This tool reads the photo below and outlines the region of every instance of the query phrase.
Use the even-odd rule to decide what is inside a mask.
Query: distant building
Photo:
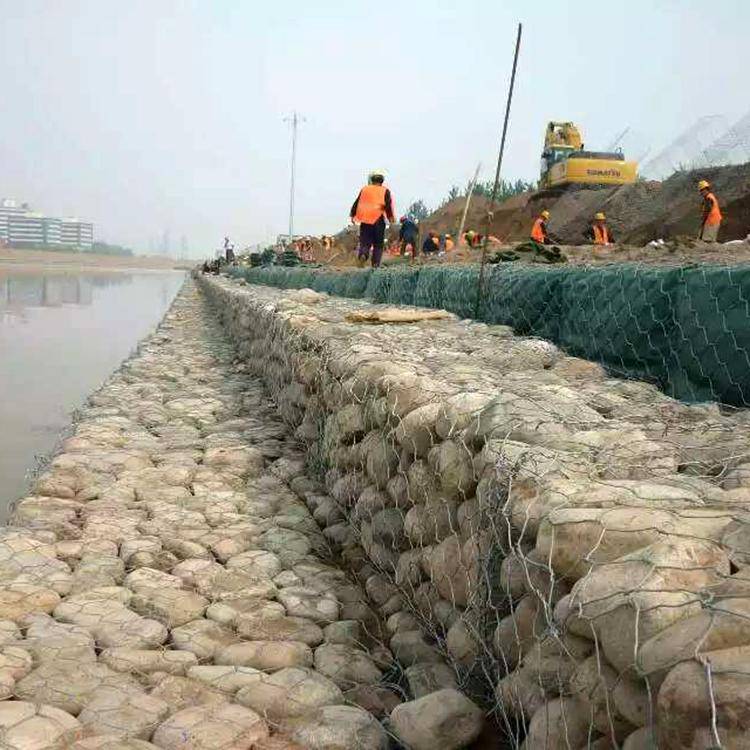
[[[73,247],[79,250],[91,250],[93,242],[93,224],[88,222],[84,222],[76,218],[63,218],[61,226],[61,244],[68,247]]]
[[[56,248],[69,247],[78,250],[91,250],[93,242],[93,224],[74,218],[66,218],[62,219],[32,212],[28,204],[9,199],[2,199],[0,203],[0,244],[6,244],[17,247],[45,247]]]
[[[61,246],[62,223],[61,219],[46,216],[38,213],[27,212],[19,214],[12,214],[7,217],[8,228],[7,241],[9,245],[17,247],[50,247],[57,248]]]
[[[9,217],[23,214],[28,212],[29,208],[28,204],[23,204],[11,199],[0,200],[0,242],[8,243],[8,225]]]

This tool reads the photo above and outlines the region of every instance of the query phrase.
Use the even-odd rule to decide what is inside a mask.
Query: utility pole
[[[478,281],[477,294],[474,317],[478,320],[483,294],[483,286],[485,271],[488,242],[488,237],[491,230],[491,224],[494,217],[494,211],[500,180],[502,164],[510,114],[522,34],[522,24],[518,23],[517,34],[511,76],[509,86],[497,164],[494,182],[490,200],[490,204],[486,219],[486,226],[482,249],[480,272]]]
[[[292,128],[292,143],[291,166],[289,221],[289,241],[292,241],[294,230],[294,210],[295,188],[296,156],[296,148],[298,124],[306,120],[294,110],[293,115],[284,119],[285,122],[291,122]]]

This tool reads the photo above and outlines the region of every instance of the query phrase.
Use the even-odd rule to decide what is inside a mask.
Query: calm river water
[[[33,469],[38,458],[46,455],[54,448],[60,433],[70,421],[71,412],[128,356],[139,340],[154,329],[171,303],[184,278],[183,272],[142,271],[126,272],[51,271],[0,266],[0,521],[4,518],[8,504],[25,493],[28,472]]]

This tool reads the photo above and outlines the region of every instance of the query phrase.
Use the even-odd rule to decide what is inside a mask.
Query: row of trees
[[[514,181],[501,180],[496,195],[496,199],[498,203],[518,194],[535,190],[537,184],[519,179]],[[406,215],[413,220],[418,222],[428,217],[431,212],[421,199],[412,203],[406,210]],[[438,205],[438,209],[459,198],[466,197],[471,187],[471,183],[469,181],[463,189],[455,185],[451,186],[446,197]],[[495,181],[478,182],[473,187],[472,194],[490,199]]]
[[[134,254],[133,250],[127,247],[103,242],[93,242],[91,249],[83,251],[104,255],[119,256],[133,256]]]

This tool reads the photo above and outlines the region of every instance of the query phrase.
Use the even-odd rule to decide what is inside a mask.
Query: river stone
[[[152,738],[153,743],[164,750],[224,750],[250,748],[268,736],[268,730],[265,723],[259,715],[250,709],[232,704],[220,704],[208,706],[199,706],[187,708],[171,716],[156,729]]]
[[[156,745],[146,741],[132,738],[124,738],[118,734],[106,734],[82,739],[69,746],[66,750],[158,750]]]
[[[26,676],[31,670],[33,666],[33,659],[29,652],[19,645],[4,647],[0,653],[0,675],[7,676],[14,680],[19,680]]]
[[[162,543],[158,538],[154,537],[139,536],[131,539],[126,539],[120,544],[119,551],[119,555],[127,566],[131,557],[135,554],[141,552],[149,552],[155,555],[159,553],[162,549]]]
[[[0,612],[5,619],[17,622],[29,614],[37,612],[43,612],[50,613],[57,607],[61,600],[60,595],[53,589],[26,583],[9,583],[0,587]]]
[[[337,620],[339,613],[339,603],[334,594],[325,593],[321,594],[311,588],[297,587],[290,587],[278,591],[277,600],[285,606],[288,615],[306,618],[318,623],[326,624]]]
[[[165,719],[169,712],[168,704],[159,699],[144,693],[124,693],[112,688],[105,688],[97,691],[79,714],[78,719],[88,732],[112,732],[126,736],[142,739],[149,739],[158,725]]]
[[[128,573],[123,582],[124,586],[136,593],[143,593],[154,589],[169,588],[182,589],[183,583],[181,579],[176,576],[166,573],[160,570],[147,567],[140,567]]]
[[[427,643],[421,631],[408,631],[404,632],[398,632],[393,635],[390,642],[391,649],[395,657],[402,665],[406,666],[426,662],[441,662],[442,658],[435,648]]]
[[[200,681],[177,675],[166,675],[162,673],[155,673],[152,677],[157,683],[150,693],[153,697],[158,698],[168,704],[170,715],[189,707],[201,705],[215,705],[225,703],[229,700],[226,694]]]
[[[262,548],[277,555],[284,567],[288,567],[304,560],[311,550],[311,543],[305,535],[299,532],[279,527],[274,527],[263,534],[259,539],[259,543]]]
[[[24,622],[28,626],[25,639],[18,644],[29,651],[37,663],[54,660],[67,660],[72,662],[83,661],[96,662],[95,641],[88,629],[76,625],[61,623],[42,613],[28,617]]]
[[[226,562],[227,569],[232,570],[238,570],[256,577],[267,578],[271,579],[278,575],[282,569],[282,564],[277,554],[264,550],[248,550],[229,558]]]
[[[318,646],[324,639],[323,632],[318,624],[309,619],[302,617],[279,615],[273,612],[268,615],[251,613],[240,614],[236,617],[235,626],[238,634],[244,638],[251,640],[276,641],[298,641],[311,646]]]
[[[727,748],[740,747],[746,743],[750,714],[750,645],[716,651],[709,651],[700,656],[703,663],[693,660],[680,663],[670,671],[658,692],[656,721],[659,747],[682,750],[709,746],[701,742],[702,729],[711,726],[713,721],[721,732],[737,738],[738,744],[730,739],[722,746]],[[706,665],[710,665],[711,682],[708,681]]]
[[[211,542],[209,546],[215,558],[221,563],[225,563],[233,557],[239,555],[254,546],[254,535],[247,533],[237,533]]]
[[[371,657],[364,651],[346,645],[325,643],[315,650],[315,669],[332,680],[343,689],[347,689],[361,683],[368,684],[378,682],[382,676],[381,672]]]
[[[432,402],[413,410],[400,421],[393,435],[400,445],[416,457],[424,457],[435,443],[436,437],[436,421],[442,409],[442,405],[436,402]]]
[[[204,619],[196,619],[171,630],[171,642],[174,648],[192,653],[200,660],[211,660],[219,650],[238,641],[236,635],[212,620]]]
[[[206,598],[196,593],[169,587],[157,589],[149,589],[135,595],[131,601],[131,607],[140,614],[152,617],[162,622],[169,628],[177,627],[202,616],[209,602]]]
[[[0,620],[0,647],[7,645],[12,645],[12,643],[22,637],[17,624],[11,620]]]
[[[64,711],[49,705],[19,701],[2,701],[0,705],[0,734],[3,750],[54,750],[68,746],[79,736],[82,729],[80,722]]]
[[[78,663],[52,661],[43,663],[16,683],[16,695],[20,698],[53,705],[76,716],[93,696],[105,688],[111,688],[123,694],[141,693],[142,689],[136,680],[129,675],[116,672],[105,664],[84,662]]]
[[[186,588],[198,589],[199,586],[208,587],[213,576],[225,570],[223,566],[216,562],[211,560],[198,558],[185,560],[174,566],[170,574],[180,579]]]
[[[345,691],[344,696],[344,702],[348,705],[355,705],[367,711],[379,719],[389,716],[392,711],[402,700],[394,691],[381,685],[358,685]]]
[[[270,579],[263,576],[256,576],[241,570],[227,570],[223,568],[206,579],[200,578],[197,582],[197,588],[200,593],[213,601],[221,601],[242,598],[263,598],[272,599],[276,594],[276,587]]]
[[[566,697],[550,700],[535,712],[530,723],[526,741],[528,748],[559,747],[567,746],[576,747],[586,746],[588,738],[592,730],[591,725],[591,718],[588,706],[573,698]]]
[[[251,667],[242,667],[223,665],[201,665],[191,667],[188,671],[188,677],[201,682],[224,693],[233,694],[239,690],[258,681],[265,673]]]
[[[179,675],[184,675],[191,666],[197,665],[197,659],[195,654],[185,651],[147,650],[143,649],[111,648],[102,652],[100,656],[100,662],[105,664],[117,672],[135,673],[141,675],[157,672]]]
[[[406,667],[405,672],[411,693],[416,700],[433,692],[446,688],[457,689],[456,676],[454,670],[442,663],[421,663]]]
[[[282,725],[282,729],[295,741],[308,750],[388,750],[388,738],[383,728],[372,715],[362,709],[348,706],[325,706],[300,718],[286,720]]]
[[[305,643],[293,641],[248,641],[231,645],[221,650],[215,657],[215,662],[220,665],[247,666],[262,670],[275,670],[287,667],[303,667],[312,666],[313,660],[313,654],[309,646]]]
[[[355,647],[362,642],[362,626],[360,622],[356,620],[344,620],[328,624],[323,631],[323,635],[326,642],[340,644]]]
[[[284,606],[277,602],[261,599],[246,598],[226,600],[212,603],[206,610],[206,618],[225,626],[234,626],[239,616],[243,614],[252,614],[264,617],[285,616]]]
[[[412,750],[433,750],[438,747],[442,750],[457,750],[470,744],[480,734],[483,723],[483,713],[474,703],[455,689],[449,688],[436,691],[413,701],[401,704],[394,709],[391,715],[391,724],[397,736]]]
[[[69,598],[55,608],[54,615],[56,619],[89,629],[100,647],[121,647],[146,648],[159,646],[166,640],[168,631],[161,623],[140,616],[126,607],[117,598],[85,599],[77,599]],[[112,597],[120,596],[119,591],[130,593],[127,589],[110,588]]]
[[[339,687],[329,679],[311,669],[284,668],[271,675],[262,675],[260,679],[239,690],[236,696],[237,702],[250,708],[265,716],[269,722],[277,722],[285,718],[303,715],[316,708],[342,702],[342,693]]]

